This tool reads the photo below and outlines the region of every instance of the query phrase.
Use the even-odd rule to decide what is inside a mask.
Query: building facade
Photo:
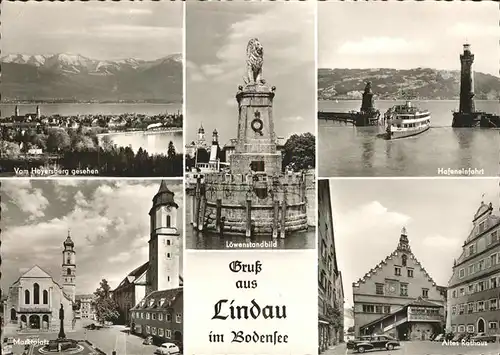
[[[153,336],[156,342],[174,342],[182,346],[183,326],[182,320],[183,314],[183,282],[180,272],[180,257],[182,252],[181,239],[177,226],[178,205],[175,200],[173,192],[168,189],[166,182],[162,181],[158,192],[153,199],[153,205],[149,213],[150,219],[149,261],[145,276],[146,280],[146,296],[130,310],[131,314],[131,321],[130,326],[133,333],[145,336]]]
[[[120,283],[118,287],[114,291],[113,289],[112,297],[116,304],[117,304],[120,315],[118,322],[124,324],[130,324],[131,318],[129,310],[139,303],[146,295],[146,287],[147,283],[146,278],[146,274],[149,267],[149,261],[148,261],[130,272]]]
[[[76,303],[79,303],[79,306],[77,318],[90,321],[95,321],[96,319],[95,307],[94,303],[95,299],[94,295],[76,295]]]
[[[472,219],[473,228],[462,246],[462,253],[454,263],[452,276],[449,282],[448,293],[448,307],[447,330],[456,333],[499,333],[500,313],[499,309],[500,295],[500,218],[493,214],[493,207],[491,203],[487,205],[482,203]]]
[[[6,327],[14,327],[20,330],[28,330],[32,331],[43,330],[50,330],[54,331],[59,329],[59,311],[62,304],[64,311],[64,322],[66,329],[71,329],[76,319],[73,309],[74,297],[74,286],[76,283],[76,277],[73,271],[66,277],[63,275],[68,274],[67,263],[68,249],[73,250],[71,261],[72,265],[76,265],[76,261],[74,257],[74,244],[69,235],[64,242],[62,270],[63,278],[62,286],[54,280],[50,275],[37,265],[34,266],[20,276],[20,278],[9,287],[7,298],[4,304],[4,314],[5,318],[4,322]]]
[[[411,251],[407,234],[403,227],[397,248],[374,268],[367,272],[363,277],[353,284],[354,313],[355,331],[356,335],[389,335],[402,340],[428,340],[431,335],[442,331],[445,319],[445,299],[442,292],[442,288],[436,284]]]
[[[318,180],[318,228],[319,232],[318,245],[319,250],[318,257],[318,312],[319,352],[323,352],[331,346],[343,341],[344,323],[344,297],[341,273],[338,269],[335,247],[330,194],[329,180]]]

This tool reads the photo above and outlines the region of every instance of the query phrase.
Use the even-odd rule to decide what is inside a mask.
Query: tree
[[[109,135],[104,135],[101,140],[100,142],[100,146],[106,151],[110,151],[113,149],[114,145],[112,140]]]
[[[74,149],[77,151],[85,151],[92,150],[95,148],[93,140],[90,137],[86,136],[82,136],[78,138],[75,144]]]
[[[107,279],[103,279],[100,283],[100,287],[94,292],[95,298],[94,304],[96,316],[97,320],[103,325],[106,321],[112,321],[116,320],[119,316],[118,306],[111,297],[111,288],[108,283]]]
[[[170,141],[168,146],[168,150],[167,155],[169,159],[173,159],[176,155],[176,152],[175,147],[172,141]]]
[[[283,168],[290,166],[292,167],[294,171],[298,171],[308,169],[313,169],[315,166],[315,136],[310,133],[305,133],[300,135],[295,134],[290,137],[284,145],[283,154]]]
[[[18,144],[11,142],[5,141],[1,140],[3,141],[0,141],[0,154],[2,158],[14,158],[18,157],[21,152],[20,147]]]
[[[53,129],[49,131],[47,142],[47,149],[51,152],[55,152],[64,151],[68,149],[71,145],[71,141],[70,137],[66,131],[62,129]]]

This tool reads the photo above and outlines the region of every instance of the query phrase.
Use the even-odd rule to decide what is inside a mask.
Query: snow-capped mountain
[[[39,68],[55,70],[68,74],[80,74],[84,73],[106,75],[112,75],[121,70],[135,70],[143,68],[149,68],[159,63],[163,63],[166,61],[172,61],[182,63],[182,54],[173,54],[166,57],[151,61],[138,60],[131,58],[116,60],[99,60],[86,57],[79,54],[59,53],[60,54],[46,55],[10,54],[0,58],[0,62],[5,63],[10,63],[31,65]]]
[[[0,57],[0,62],[2,66],[2,98],[20,100],[49,99],[104,100],[153,100],[178,101],[182,96],[182,57],[179,53],[155,60],[147,61],[130,58],[117,60],[99,60],[86,57],[78,54],[60,53],[61,54],[41,55],[11,54]]]

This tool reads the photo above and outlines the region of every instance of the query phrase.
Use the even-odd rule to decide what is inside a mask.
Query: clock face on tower
[[[389,288],[390,293],[395,293],[396,289],[394,285],[391,285]]]

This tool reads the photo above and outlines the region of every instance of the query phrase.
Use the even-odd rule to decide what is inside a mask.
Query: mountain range
[[[345,99],[360,99],[367,81],[372,81],[372,90],[379,99],[401,99],[404,93],[413,98],[428,100],[437,99],[435,100],[458,99],[460,87],[460,71],[439,70],[426,68],[403,70],[381,68],[373,69],[329,69],[319,68],[318,73],[318,100]],[[475,71],[474,75],[475,91],[475,98],[481,100],[498,100],[500,96],[500,78]]]
[[[113,60],[98,60],[85,57],[81,55],[60,53],[52,55],[35,55],[13,54],[0,57],[2,76],[0,84],[0,91],[2,95],[2,101],[61,101],[65,100],[78,101],[148,101],[172,103],[182,102],[183,85],[182,80],[183,76],[182,55],[176,54],[150,61],[133,59]]]

